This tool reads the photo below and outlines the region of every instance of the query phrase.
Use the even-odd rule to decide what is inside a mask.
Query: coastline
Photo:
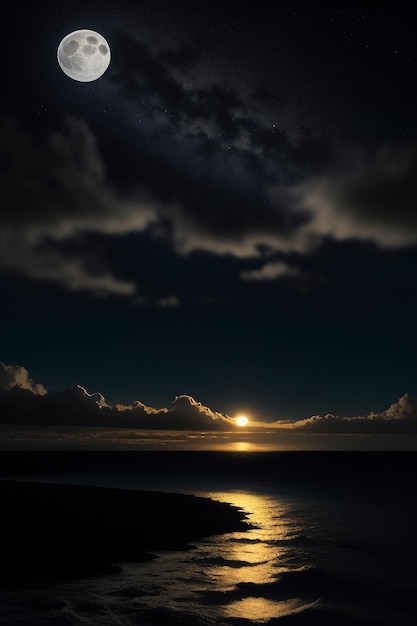
[[[0,501],[2,505],[0,524],[0,556],[2,563],[0,571],[0,587],[24,583],[51,582],[120,572],[123,562],[141,562],[155,558],[154,551],[190,549],[190,544],[208,536],[248,529],[249,525],[243,513],[229,504],[191,495],[150,491],[137,491],[111,488],[0,480]]]

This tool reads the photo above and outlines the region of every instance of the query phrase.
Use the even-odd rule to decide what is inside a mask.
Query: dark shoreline
[[[120,562],[140,562],[155,558],[151,551],[187,549],[191,543],[208,536],[247,529],[248,525],[242,512],[228,504],[191,495],[57,484],[11,481],[0,481],[0,500],[2,512],[0,518],[0,586],[52,581],[120,572]]]

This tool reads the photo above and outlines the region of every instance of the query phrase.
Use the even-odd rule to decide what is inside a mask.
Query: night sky
[[[227,430],[236,414],[247,414],[252,424],[262,421],[287,430],[292,422],[320,416],[297,425],[304,433],[327,433],[330,439],[337,433],[387,434],[382,447],[415,447],[417,439],[417,292],[417,60],[415,11],[412,2],[324,1],[298,2],[102,1],[82,2],[43,2],[15,9],[2,36],[2,95],[0,103],[0,410],[10,436],[15,423],[152,428],[147,419],[153,415],[157,429]],[[103,34],[112,49],[109,70],[97,81],[82,84],[67,77],[57,64],[57,45],[66,34],[85,27]]]

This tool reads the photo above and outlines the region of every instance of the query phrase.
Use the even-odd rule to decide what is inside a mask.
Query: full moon
[[[110,49],[109,45],[103,36],[93,30],[81,29],[73,32],[64,37],[58,46],[57,55],[58,62],[60,67],[65,74],[74,80],[82,82],[91,82],[101,77],[107,69],[110,63]]]
[[[236,422],[237,426],[242,427],[246,426],[247,425],[249,420],[248,419],[246,416],[241,415],[236,418]]]

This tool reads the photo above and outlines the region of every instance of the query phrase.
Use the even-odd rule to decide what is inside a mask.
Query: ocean
[[[0,590],[0,625],[7,625],[162,625],[248,625],[255,624],[293,625],[328,624],[341,626],[373,624],[398,626],[415,625],[417,614],[417,504],[415,483],[417,453],[409,452],[310,452],[237,453],[209,452],[66,452],[25,453],[4,453],[0,459],[0,476],[27,480],[192,494],[230,503],[244,511],[251,525],[247,530],[208,537],[193,544],[192,549],[157,552],[157,559],[142,563],[121,563],[122,573],[56,583],[35,583],[6,587]]]

